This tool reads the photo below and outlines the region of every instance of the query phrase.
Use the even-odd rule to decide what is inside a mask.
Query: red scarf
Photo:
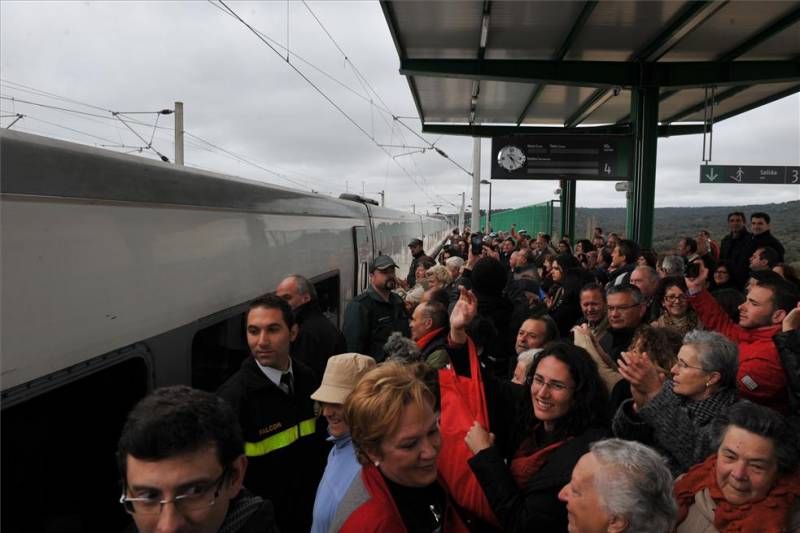
[[[529,455],[523,455],[519,454],[512,459],[510,468],[512,476],[520,489],[524,489],[529,481],[540,469],[554,451],[571,439],[568,438],[540,449]]]
[[[424,349],[427,345],[430,342],[446,328],[442,327],[433,330],[426,334],[417,341],[417,345],[420,349]]]
[[[714,512],[714,527],[720,531],[786,531],[789,524],[791,510],[795,501],[800,495],[800,472],[781,476],[765,498],[757,502],[735,505],[728,503],[718,486],[716,480],[716,455],[712,455],[702,463],[694,466],[681,478],[675,483],[674,491],[679,507],[677,525],[685,520],[698,492],[707,489],[716,506]]]

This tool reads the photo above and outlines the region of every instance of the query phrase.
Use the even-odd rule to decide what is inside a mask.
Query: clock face
[[[527,158],[519,147],[512,145],[507,145],[498,152],[497,160],[499,166],[508,171],[514,171],[522,167],[526,162]]]

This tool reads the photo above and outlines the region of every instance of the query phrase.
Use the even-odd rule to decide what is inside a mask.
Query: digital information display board
[[[566,179],[589,180],[607,180],[611,181],[630,180],[632,175],[632,137],[623,135],[521,135],[492,137],[492,179],[541,179],[551,180]]]

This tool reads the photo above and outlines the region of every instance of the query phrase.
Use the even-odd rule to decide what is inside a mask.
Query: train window
[[[213,392],[238,370],[243,360],[249,356],[249,350],[245,338],[245,312],[241,312],[228,318],[213,324],[197,332],[192,342],[192,387]]]
[[[147,393],[149,382],[148,365],[143,357],[135,356],[7,408],[2,411],[2,432],[0,448],[2,457],[2,511],[0,518],[3,533],[38,531],[77,532],[92,531],[122,531],[131,520],[117,502],[121,489],[115,455],[116,447],[125,418],[133,405]]]
[[[338,271],[336,271],[318,276],[311,279],[317,293],[318,301],[323,312],[338,328],[339,324],[340,308],[341,303],[340,294],[340,276]]]

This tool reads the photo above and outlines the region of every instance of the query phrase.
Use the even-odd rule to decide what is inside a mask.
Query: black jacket
[[[244,437],[246,454],[249,461],[244,485],[256,494],[272,501],[275,507],[278,526],[282,532],[309,531],[316,489],[324,468],[329,447],[326,443],[327,432],[324,420],[315,416],[314,403],[309,397],[319,386],[320,382],[311,369],[301,362],[293,359],[294,395],[288,395],[266,377],[253,357],[248,357],[242,364],[241,369],[220,387],[218,395],[228,401],[237,413]]]
[[[541,531],[554,532],[567,530],[567,517],[566,506],[558,500],[558,492],[570,481],[572,470],[582,455],[587,453],[591,444],[608,436],[607,429],[590,429],[570,440],[552,452],[537,473],[531,477],[524,489],[520,489],[513,478],[501,452],[496,446],[492,446],[478,453],[468,461],[486,495],[490,505],[505,532],[518,532]]]
[[[722,239],[720,249],[720,262],[728,262],[732,269],[731,275],[734,280],[737,287],[743,286],[747,278],[749,271],[749,258],[752,252],[748,253],[752,235],[744,228],[736,233],[730,233]]]
[[[338,329],[322,312],[317,302],[312,301],[298,307],[294,314],[300,331],[292,344],[291,351],[293,357],[309,366],[320,378],[324,373],[327,360],[333,355],[344,353],[348,350],[343,335]]]
[[[747,260],[754,253],[756,249],[764,247],[772,247],[778,254],[778,261],[783,263],[784,257],[785,249],[778,239],[771,234],[771,231],[768,230],[759,234],[751,234],[750,237],[747,249]]]
[[[383,347],[392,332],[399,331],[406,337],[410,336],[408,319],[403,301],[396,293],[390,293],[389,301],[384,301],[371,284],[366,290],[351,301],[346,308],[343,329],[348,351],[371,356],[381,363],[385,358]]]

